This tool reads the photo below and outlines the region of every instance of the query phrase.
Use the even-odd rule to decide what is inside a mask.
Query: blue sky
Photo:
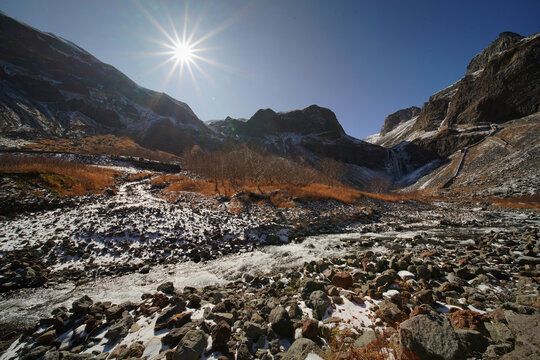
[[[315,103],[334,111],[347,133],[359,138],[378,132],[387,114],[412,105],[421,106],[433,93],[452,84],[464,75],[468,61],[504,31],[513,31],[526,36],[540,31],[540,0],[508,1],[322,1],[263,0],[257,1],[163,1],[1,0],[0,9],[8,15],[44,31],[52,32],[76,43],[104,62],[111,64],[144,87],[165,92],[189,105],[202,120],[222,119],[227,116],[248,118],[260,108],[271,108],[277,111],[303,108]],[[178,70],[167,80],[172,64],[168,63],[156,69],[168,56],[150,54],[167,50],[160,42],[167,42],[167,38],[154,23],[160,24],[169,35],[173,33],[169,17],[180,34],[183,28],[187,8],[187,27],[188,33],[199,23],[192,39],[200,39],[207,34],[213,34],[197,46],[208,50],[198,53],[209,61],[195,60],[202,72],[193,67],[193,80],[185,70],[181,79]]]

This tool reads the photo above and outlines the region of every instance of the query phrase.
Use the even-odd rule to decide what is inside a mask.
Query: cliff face
[[[380,135],[383,136],[391,131],[401,124],[419,115],[421,111],[421,109],[415,106],[405,109],[399,110],[396,112],[387,116],[384,123],[383,127],[381,128]]]

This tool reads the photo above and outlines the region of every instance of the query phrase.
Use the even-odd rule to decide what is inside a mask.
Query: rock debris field
[[[303,359],[374,358],[378,356],[408,359],[523,359],[540,357],[539,266],[539,217],[537,211],[498,208],[482,203],[416,202],[389,203],[366,199],[362,206],[325,202],[311,203],[284,210],[244,203],[240,211],[235,211],[242,198],[204,197],[187,193],[174,202],[162,199],[147,179],[123,183],[115,195],[91,196],[69,206],[3,217],[0,231],[1,271],[0,321],[2,325],[2,359],[80,359],[84,358],[119,359]]]

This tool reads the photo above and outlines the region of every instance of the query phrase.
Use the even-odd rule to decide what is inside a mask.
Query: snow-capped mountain
[[[188,105],[163,94],[139,86],[111,65],[103,63],[78,46],[53,34],[42,32],[0,13],[0,132],[30,137],[76,137],[107,133],[127,135],[148,147],[178,153],[194,145],[207,143],[212,136],[211,132],[193,112]]]

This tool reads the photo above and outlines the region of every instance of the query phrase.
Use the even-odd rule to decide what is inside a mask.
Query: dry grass
[[[105,189],[114,186],[114,177],[118,172],[90,165],[75,162],[43,157],[21,157],[10,155],[2,155],[0,158],[0,173],[5,174],[16,174],[26,181],[32,184],[42,186],[62,196],[82,195],[86,193],[100,193]]]
[[[377,360],[396,359],[400,358],[398,355],[397,345],[392,343],[390,339],[389,333],[381,335],[374,341],[363,348],[356,348],[353,343],[349,343],[346,339],[350,339],[356,337],[350,330],[344,330],[334,329],[331,334],[328,343],[330,349],[326,357],[327,360]]]
[[[243,192],[247,193],[258,194],[263,200],[255,196],[259,204],[267,202],[279,208],[288,208],[295,207],[297,202],[332,200],[348,204],[353,204],[364,197],[393,202],[414,200],[423,201],[419,194],[408,194],[388,193],[384,194],[363,192],[343,185],[329,185],[316,183],[304,185],[282,184],[278,183],[270,184],[257,184],[251,181],[245,181],[241,183],[236,182],[232,184],[227,180],[216,182],[211,180],[197,179],[190,179],[180,175],[162,175],[151,180],[153,185],[164,188],[164,193],[170,194],[176,192],[188,191],[208,195],[222,194],[228,196]]]
[[[121,156],[140,157],[153,160],[165,162],[172,162],[177,160],[176,156],[162,151],[152,150],[142,147],[127,137],[117,137],[113,135],[97,135],[76,140],[70,139],[50,139],[36,140],[36,144],[27,144],[25,148],[34,150],[77,153],[84,154]]]
[[[540,210],[540,194],[531,195],[518,197],[500,198],[492,198],[487,200],[493,203],[493,205],[502,207],[511,208],[524,208],[531,209]]]

